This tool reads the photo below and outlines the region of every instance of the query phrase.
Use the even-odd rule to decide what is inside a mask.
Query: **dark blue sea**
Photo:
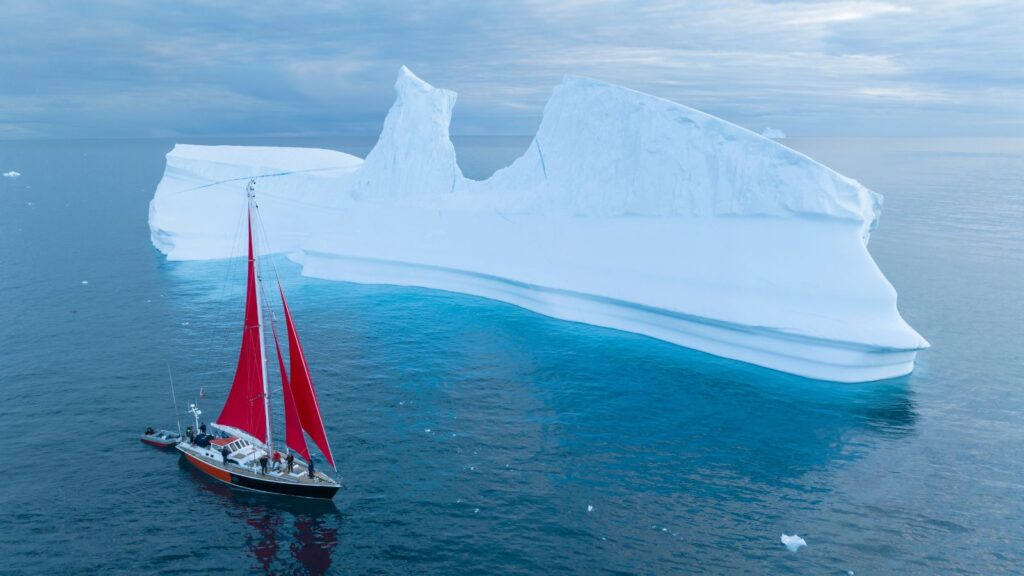
[[[345,489],[328,506],[229,491],[137,439],[145,426],[175,427],[167,368],[174,376],[179,406],[196,399],[210,420],[219,412],[238,355],[243,262],[168,262],[150,245],[146,211],[173,142],[157,140],[1,142],[0,171],[19,170],[19,178],[0,178],[0,444],[5,463],[0,484],[0,574],[35,574],[1020,574],[1024,562],[1024,140],[926,140],[798,139],[785,142],[886,195],[884,213],[869,248],[898,293],[902,315],[932,343],[910,377],[860,386],[809,381],[690,351],[641,336],[550,319],[500,302],[430,290],[327,282],[302,277],[288,260],[278,261],[312,369]],[[528,138],[466,138],[456,141],[466,175],[482,178],[526,150]],[[373,140],[279,139],[203,142],[319,146],[365,154]],[[805,537],[808,546],[794,555],[779,542],[782,533]]]

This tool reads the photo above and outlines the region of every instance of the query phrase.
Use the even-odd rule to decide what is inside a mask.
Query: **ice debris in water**
[[[592,505],[588,505],[587,508],[587,512],[589,513],[593,511],[593,507]]]
[[[781,536],[781,541],[790,551],[795,553],[802,547],[806,546],[805,540],[799,536],[795,534],[791,536],[783,534]]]
[[[86,280],[82,280],[84,281],[81,281],[82,286],[83,285],[87,285],[89,282]]]
[[[15,171],[10,171],[3,173],[3,177],[14,178],[18,177],[21,175],[19,172]]]

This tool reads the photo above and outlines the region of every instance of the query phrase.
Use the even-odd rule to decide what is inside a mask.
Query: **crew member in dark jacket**
[[[308,464],[308,474],[309,478],[314,478],[315,476],[314,461],[311,457]]]
[[[289,452],[286,459],[287,468],[288,474],[292,473],[294,465],[294,455]]]
[[[228,457],[230,453],[230,451],[227,446],[223,446],[221,450],[222,458],[225,465],[228,463]]]
[[[261,470],[262,475],[267,473],[268,457],[264,453],[259,459]]]

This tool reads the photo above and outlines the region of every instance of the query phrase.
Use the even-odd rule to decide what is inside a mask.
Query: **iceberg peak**
[[[381,135],[359,171],[353,192],[354,196],[361,199],[378,200],[402,198],[413,200],[417,197],[429,197],[453,192],[462,175],[457,165],[454,147],[450,138],[449,129],[452,113],[457,97],[454,92],[433,87],[402,65],[395,83],[396,100],[387,115]]]

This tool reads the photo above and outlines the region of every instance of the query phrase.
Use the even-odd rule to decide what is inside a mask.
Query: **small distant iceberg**
[[[784,139],[788,136],[781,130],[775,128],[767,127],[762,131],[761,135],[766,138],[778,140],[780,139]]]
[[[805,547],[807,545],[805,540],[799,536],[795,534],[791,536],[783,534],[781,536],[781,541],[791,552],[796,553],[801,547]]]
[[[265,227],[276,251],[289,254],[308,276],[340,281],[425,287],[491,298],[557,318],[638,333],[689,348],[809,378],[862,383],[911,373],[916,353],[929,344],[899,316],[896,292],[868,253],[867,244],[881,213],[882,196],[800,153],[729,122],[673,102],[589,78],[567,76],[549,98],[538,132],[522,156],[483,182],[463,177],[448,131],[457,94],[428,84],[403,66],[395,84],[396,99],[386,117],[380,138],[365,160],[336,151],[294,148],[177,145],[167,156],[166,170],[150,204],[151,242],[172,261],[232,257],[238,218],[245,206],[245,182],[255,177]]]
[[[16,171],[10,171],[3,173],[3,176],[9,178],[14,178],[18,177],[22,174],[21,173]]]

